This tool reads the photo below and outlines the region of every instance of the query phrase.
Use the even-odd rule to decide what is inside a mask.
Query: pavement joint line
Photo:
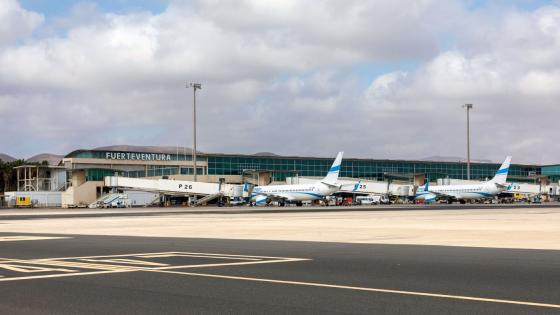
[[[504,304],[510,304],[528,306],[560,309],[560,304],[553,304],[523,301],[479,297],[443,294],[424,292],[375,288],[341,285],[306,282],[259,278],[221,275],[175,271],[163,270],[144,270],[149,272],[160,273],[178,274],[182,275],[224,279],[249,281],[280,284],[287,284],[304,286],[330,288],[372,292],[418,296],[449,299],[475,301],[480,302],[486,302]]]

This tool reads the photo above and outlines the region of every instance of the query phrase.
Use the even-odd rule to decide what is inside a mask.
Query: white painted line
[[[169,264],[160,263],[131,259],[122,259],[116,258],[118,259],[79,259],[83,261],[94,262],[101,262],[108,263],[125,264],[137,265],[156,266],[169,266]]]
[[[139,271],[163,270],[183,269],[192,268],[218,267],[229,266],[255,265],[258,264],[267,264],[287,262],[306,261],[312,259],[304,259],[293,258],[289,259],[260,261],[236,262],[238,263],[226,263],[204,264],[189,265],[179,266],[175,266],[163,267],[144,269]]]
[[[26,265],[8,264],[0,264],[0,269],[4,269],[23,273],[32,273],[47,272],[51,271],[70,272],[74,272],[75,270],[66,269],[58,268],[48,268],[33,266]]]
[[[509,300],[477,297],[455,295],[439,294],[434,293],[410,291],[375,288],[338,285],[307,282],[281,280],[246,277],[230,276],[211,274],[193,273],[177,271],[161,270],[145,270],[151,272],[176,274],[203,277],[225,279],[249,281],[270,283],[281,284],[285,284],[305,286],[329,288],[363,291],[395,294],[441,298],[485,302],[520,305],[529,306],[549,308],[560,308],[560,304],[551,304],[522,301]]]
[[[26,241],[41,240],[62,239],[68,239],[73,237],[60,237],[40,236],[3,236],[1,237],[0,238],[0,242],[15,241]]]
[[[150,253],[135,253],[127,254],[107,255],[85,256],[68,257],[48,258],[48,260],[63,260],[89,258],[104,258],[125,257],[148,258],[153,255],[155,257],[161,255],[173,254],[178,255],[201,255],[201,257],[206,256],[218,256],[223,259],[229,257],[232,259],[235,257],[241,258],[270,259],[301,259],[299,258],[286,257],[264,256],[241,255],[221,254],[211,253],[189,252],[154,252]],[[3,258],[9,261],[25,261],[18,259],[13,259]]]
[[[185,253],[183,254],[175,253],[171,253],[173,254],[155,255],[150,255],[136,256],[134,257],[145,258],[157,258],[178,257],[192,257],[199,258],[220,259],[237,260],[241,260],[258,261],[263,259],[252,258],[232,257],[228,256],[206,255],[201,255]]]
[[[7,281],[27,280],[36,279],[92,275],[143,271],[180,269],[213,267],[232,266],[250,265],[257,264],[265,264],[300,261],[311,260],[300,258],[291,258],[271,260],[259,260],[251,259],[250,261],[238,262],[230,262],[210,264],[199,264],[153,267],[145,267],[118,265],[99,264],[68,261],[68,259],[77,259],[75,258],[50,258],[48,259],[20,260],[11,260],[10,263],[20,263],[46,265],[91,269],[102,269],[98,271],[77,272],[68,274],[57,274],[30,276],[0,278],[0,282]],[[116,255],[112,256],[93,256],[96,257],[116,257],[133,256],[131,255]],[[213,254],[213,258],[219,258],[218,254]],[[237,260],[242,255],[235,255]],[[154,255],[159,253],[150,253]],[[88,259],[79,259],[83,261]],[[248,256],[251,257],[259,257],[257,256]],[[93,261],[101,261],[99,260],[90,260]],[[186,253],[176,252],[180,254]]]
[[[24,280],[41,279],[65,277],[79,276],[94,275],[102,274],[119,273],[135,271],[137,270],[120,270],[118,271],[98,271],[86,272],[76,273],[58,274],[44,275],[32,276],[16,277],[12,277],[4,278],[0,279],[0,282]]]
[[[227,254],[206,253],[202,252],[170,252],[166,253],[154,253],[155,255],[162,254],[180,254],[199,255],[210,256],[231,257],[251,258],[264,259],[299,259],[301,258],[288,257],[266,256],[241,255]],[[153,255],[151,254],[139,254],[139,256],[147,257],[144,255]]]
[[[43,260],[35,260],[28,263],[43,265],[58,266],[79,268],[86,269],[109,270],[134,270],[139,269],[142,267],[128,266],[119,265],[103,264],[99,264],[89,263],[70,261]]]

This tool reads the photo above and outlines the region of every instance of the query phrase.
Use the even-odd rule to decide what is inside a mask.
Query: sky
[[[202,90],[197,91],[197,143],[199,151],[223,153],[253,153],[266,151],[284,155],[333,157],[339,151],[356,158],[418,159],[430,156],[466,156],[466,113],[462,105],[471,102],[471,157],[500,161],[512,154],[514,163],[537,164],[560,164],[559,128],[560,116],[560,1],[405,0],[380,1],[298,0],[202,0],[198,1],[132,0],[94,1],[0,0],[0,151],[22,159],[43,152],[65,154],[76,149],[118,144],[192,146],[192,89],[186,88],[186,82],[201,82]]]

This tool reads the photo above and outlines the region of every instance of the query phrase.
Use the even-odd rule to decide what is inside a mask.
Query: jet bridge
[[[107,176],[105,179],[105,186],[118,188],[161,193],[175,195],[192,195],[219,196],[233,197],[242,196],[243,192],[243,185],[228,184],[222,183],[210,183],[168,179],[148,179],[113,176]]]

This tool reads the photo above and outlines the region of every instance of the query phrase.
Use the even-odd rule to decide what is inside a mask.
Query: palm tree
[[[6,191],[17,190],[17,180],[15,167],[20,166],[25,164],[25,160],[17,160],[10,162],[5,162],[0,159],[0,177],[1,191]]]

